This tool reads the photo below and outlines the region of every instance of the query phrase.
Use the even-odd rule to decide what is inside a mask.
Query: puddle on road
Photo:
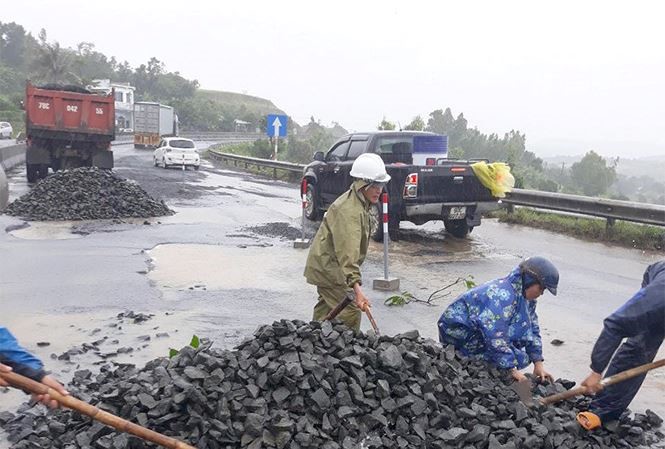
[[[255,288],[266,288],[276,291],[289,291],[292,287],[292,281],[283,277],[283,267],[297,265],[304,266],[305,253],[286,251],[281,247],[249,247],[243,248],[201,244],[162,244],[149,251],[153,268],[147,276],[160,288],[173,290],[196,289],[204,287],[208,290],[221,290]]]
[[[69,221],[63,222],[34,222],[28,223],[24,226],[6,230],[9,234],[20,239],[31,240],[57,240],[76,239],[84,236],[73,232],[73,222]]]

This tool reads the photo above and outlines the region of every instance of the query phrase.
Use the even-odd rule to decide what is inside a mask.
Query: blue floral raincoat
[[[442,344],[452,344],[465,355],[480,358],[503,369],[523,368],[534,362],[543,360],[542,351],[542,343],[536,310],[536,301],[529,301],[524,297],[522,276],[519,267],[511,272],[509,276],[495,280],[474,288],[462,295],[445,310],[438,321],[439,337]]]

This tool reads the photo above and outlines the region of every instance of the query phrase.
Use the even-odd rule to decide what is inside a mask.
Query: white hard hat
[[[356,158],[352,166],[350,174],[352,177],[369,181],[374,182],[386,183],[392,178],[387,174],[384,162],[379,155],[372,153],[364,153]]]

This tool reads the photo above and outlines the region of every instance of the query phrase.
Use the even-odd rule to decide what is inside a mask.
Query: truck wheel
[[[316,221],[320,218],[321,214],[319,207],[319,201],[317,195],[316,186],[313,184],[307,184],[306,198],[307,204],[305,210],[305,214],[306,218],[312,221]]]
[[[26,164],[26,175],[28,183],[34,183],[38,180],[38,176],[39,172],[38,169],[39,165],[37,164]]]
[[[39,167],[39,178],[41,179],[45,179],[48,175],[48,167],[50,167],[46,164],[40,164]]]
[[[460,238],[465,238],[471,230],[472,228],[467,225],[466,219],[459,219],[457,220],[444,220],[444,224],[446,231],[455,237]]]

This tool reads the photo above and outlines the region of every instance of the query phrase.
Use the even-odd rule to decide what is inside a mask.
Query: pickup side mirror
[[[320,151],[318,151],[314,153],[313,158],[314,161],[318,161],[322,162],[325,160],[325,156],[324,152]]]

